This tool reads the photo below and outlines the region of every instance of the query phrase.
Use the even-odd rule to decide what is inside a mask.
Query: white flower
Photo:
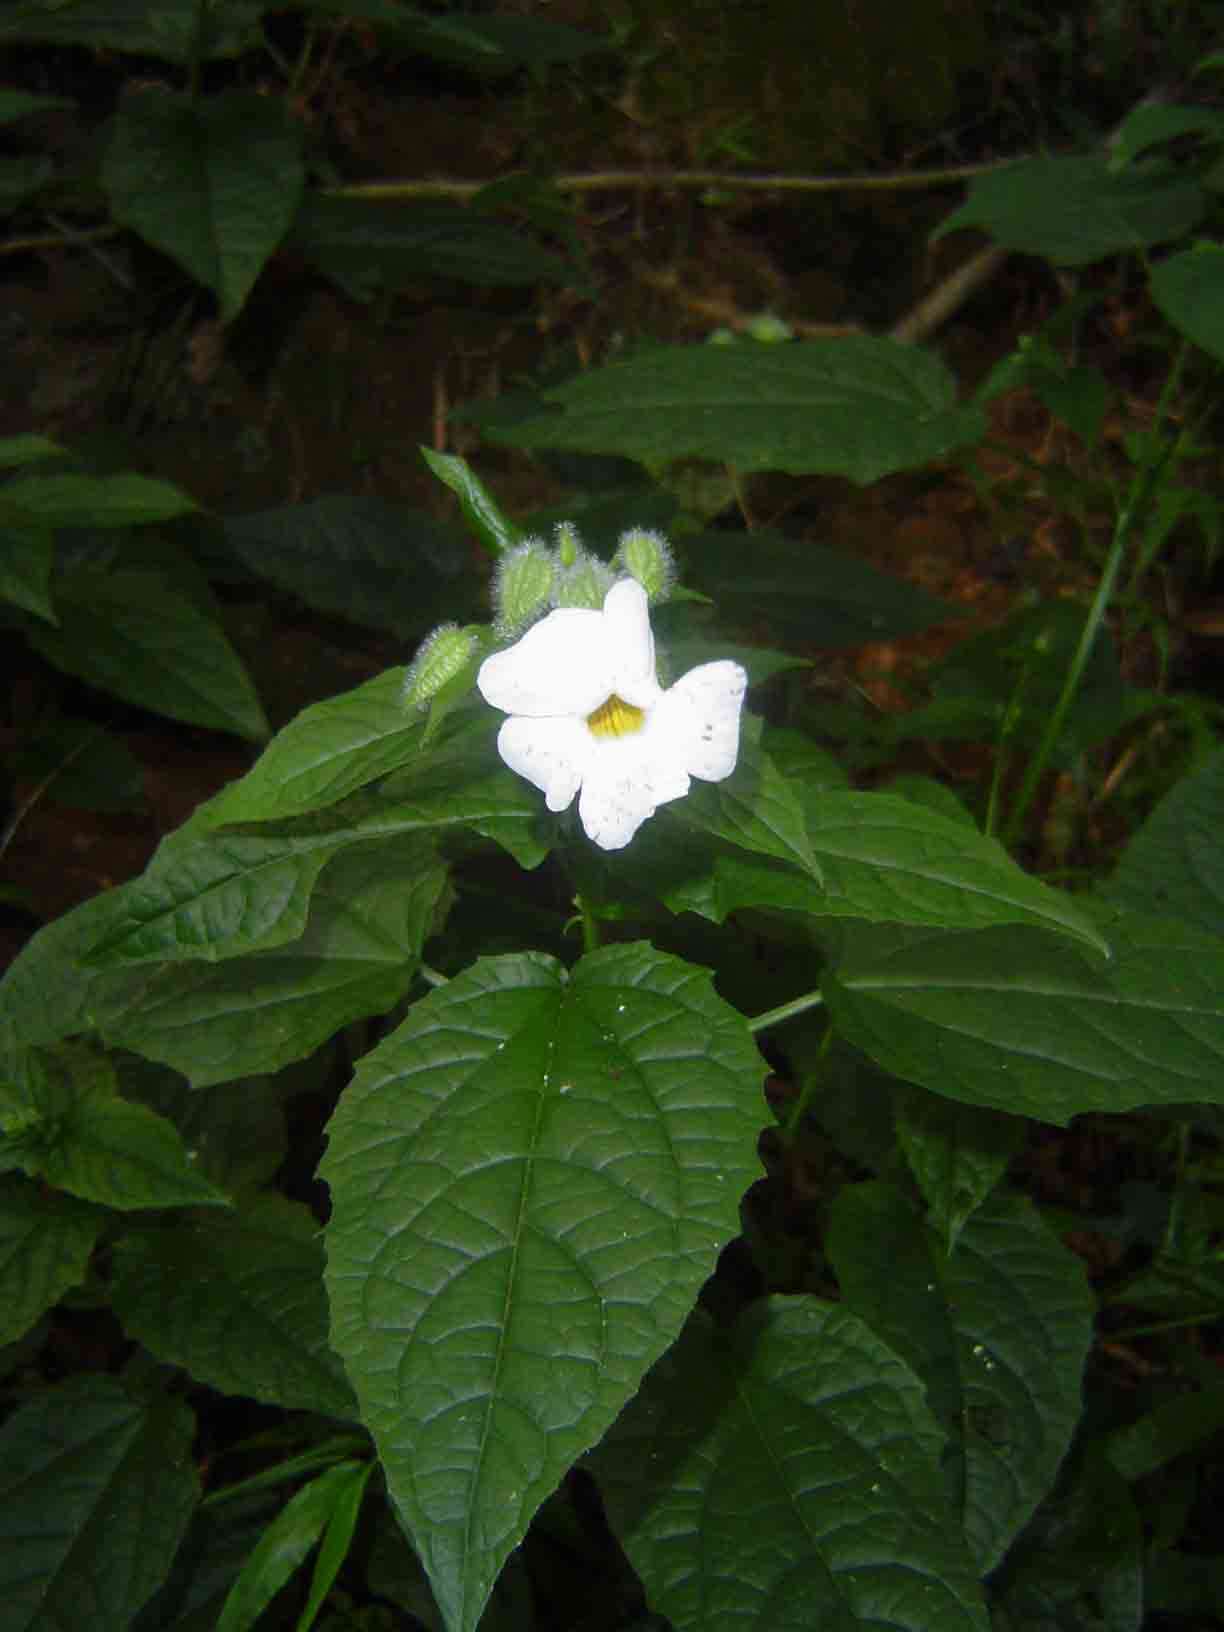
[[[602,611],[564,608],[552,611],[511,647],[484,660],[476,682],[487,703],[509,715],[498,733],[498,752],[509,767],[541,790],[551,811],[565,810],[579,793],[579,815],[588,837],[606,851],[623,848],[661,804],[687,794],[692,776],[718,782],[730,775],[737,761],[740,713],[747,684],[745,670],[729,659],[696,666],[665,691],[659,686],[645,590],[633,579],[621,579],[607,592]]]

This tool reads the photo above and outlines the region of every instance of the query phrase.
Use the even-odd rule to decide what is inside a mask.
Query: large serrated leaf
[[[1023,1202],[996,1194],[968,1219],[950,1256],[937,1236],[924,1232],[914,1207],[899,1190],[874,1182],[845,1187],[834,1203],[827,1245],[846,1303],[924,1380],[932,1409],[951,1437],[956,1454],[946,1463],[949,1483],[972,1553],[984,1574],[993,1568],[1050,1489],[1080,1417],[1083,1366],[1092,1340],[1094,1305],[1082,1268]]]
[[[134,1615],[163,1579],[187,1525],[199,1491],[190,1455],[195,1420],[185,1404],[164,1399],[146,1405],[132,1398],[114,1377],[76,1377],[18,1407],[0,1430],[0,1592],[6,1632],[51,1632],[79,1624],[86,1605],[91,1632],[128,1632]]]
[[[223,322],[237,316],[255,280],[291,224],[305,183],[300,134],[277,99],[233,88],[199,99],[146,85],[128,89],[116,113],[111,141],[101,175],[114,218],[169,255],[217,296]]]
[[[982,226],[1005,248],[1045,257],[1063,265],[1084,265],[1116,253],[1139,250],[1150,245],[1186,236],[1202,216],[1207,198],[1196,178],[1162,162],[1133,166],[1122,172],[1111,169],[1109,154],[1103,150],[1089,155],[1037,156],[983,174],[973,179],[968,200],[941,225],[938,236],[966,226]]]
[[[0,1181],[0,1345],[15,1342],[69,1289],[82,1281],[104,1217],[101,1211],[70,1196],[55,1193],[17,1174],[6,1174]]]
[[[1139,912],[1172,916],[1215,935],[1224,937],[1224,844],[1221,840],[1221,814],[1224,810],[1224,748],[1175,786],[1126,846],[1115,873],[1099,892],[1107,899]]]
[[[192,723],[261,740],[268,735],[268,724],[250,679],[217,620],[167,578],[145,571],[120,569],[109,573],[81,570],[64,575],[55,592],[56,628],[30,628],[26,636],[45,658],[64,671],[144,708]]]
[[[1224,941],[1172,921],[1122,914],[1100,920],[1113,954],[1108,961],[1024,925],[963,934],[861,925],[846,928],[840,965],[826,979],[825,996],[839,1031],[892,1073],[948,1097],[1061,1124],[1083,1111],[1115,1112],[1155,1104],[1224,1103]]]
[[[714,995],[708,973],[640,944],[604,948],[567,973],[552,959],[534,953],[484,960],[415,1007],[402,1027],[363,1061],[331,1124],[323,1173],[333,1193],[327,1272],[334,1345],[343,1355],[387,1473],[389,1487],[453,1632],[474,1628],[500,1566],[569,1465],[603,1433],[680,1327],[720,1248],[737,1231],[739,1195],[754,1175],[761,1063],[743,1019]]]
[[[225,1218],[193,1218],[128,1234],[116,1247],[111,1302],[126,1330],[160,1360],[183,1368],[191,1377],[225,1393],[250,1397],[274,1405],[351,1419],[356,1408],[340,1364],[327,1345],[327,1308],[323,1285],[323,1252],[317,1224],[307,1208],[271,1194],[246,1203],[240,1212]]]
[[[158,967],[131,1005],[111,1011],[101,1025],[107,1039],[184,1073],[197,1088],[274,1070],[308,1055],[344,1025],[372,1014],[384,1013],[406,994],[416,975],[422,945],[446,883],[447,869],[431,846],[412,834],[371,846],[357,846],[335,859],[316,886],[305,934],[293,945],[217,963],[192,962]]]
[[[954,380],[937,357],[883,337],[855,336],[778,346],[663,346],[634,358],[589,371],[542,393],[554,410],[510,425],[489,425],[485,432],[494,440],[521,446],[621,455],[652,465],[693,457],[724,461],[741,471],[776,470],[795,475],[822,473],[868,483],[894,472],[926,463],[979,436],[984,426],[977,408],[957,406]]]
[[[988,1622],[975,1574],[950,1512],[939,1464],[944,1436],[927,1408],[920,1379],[854,1315],[833,1304],[806,1297],[758,1302],[725,1335],[699,1312],[588,1461],[601,1485],[611,1520],[646,1588],[650,1606],[680,1632],[811,1632],[815,1628],[894,1628],[906,1632],[985,1632]]]

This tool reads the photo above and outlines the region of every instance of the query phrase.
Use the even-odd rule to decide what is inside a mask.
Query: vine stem
[[[1004,842],[1010,848],[1015,845],[1081,682],[1110,603],[1132,533],[1140,523],[1178,443],[1171,439],[1135,475],[1118,515],[1105,567],[1056,703],[1049,716],[1035,752],[1029,762],[1005,830]],[[1155,419],[1159,423],[1172,390],[1181,373],[1188,349],[1184,341],[1165,384]]]
[[[791,1000],[757,1016],[747,1019],[748,1028],[754,1034],[814,1009],[823,1005],[824,1001],[823,994],[818,991],[813,991]]]

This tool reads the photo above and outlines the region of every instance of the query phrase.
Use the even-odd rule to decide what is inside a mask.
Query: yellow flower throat
[[[619,696],[613,694],[585,719],[591,733],[598,737],[621,737],[641,731],[645,718],[643,710],[622,700]]]

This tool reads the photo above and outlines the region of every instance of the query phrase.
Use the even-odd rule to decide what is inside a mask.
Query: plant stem
[[[435,988],[448,984],[449,978],[427,964],[421,963],[418,970],[421,979],[430,986]]]
[[[1131,536],[1146,511],[1176,445],[1169,440],[1133,479],[1119,512],[1107,560],[1060,693],[1026,771],[1003,837],[1009,849],[1015,844],[1059,738],[1107,612]],[[1164,408],[1169,386],[1180,372],[1183,352],[1173,367],[1159,407]]]
[[[823,1005],[824,1001],[823,994],[819,991],[812,991],[746,1021],[753,1035]]]

